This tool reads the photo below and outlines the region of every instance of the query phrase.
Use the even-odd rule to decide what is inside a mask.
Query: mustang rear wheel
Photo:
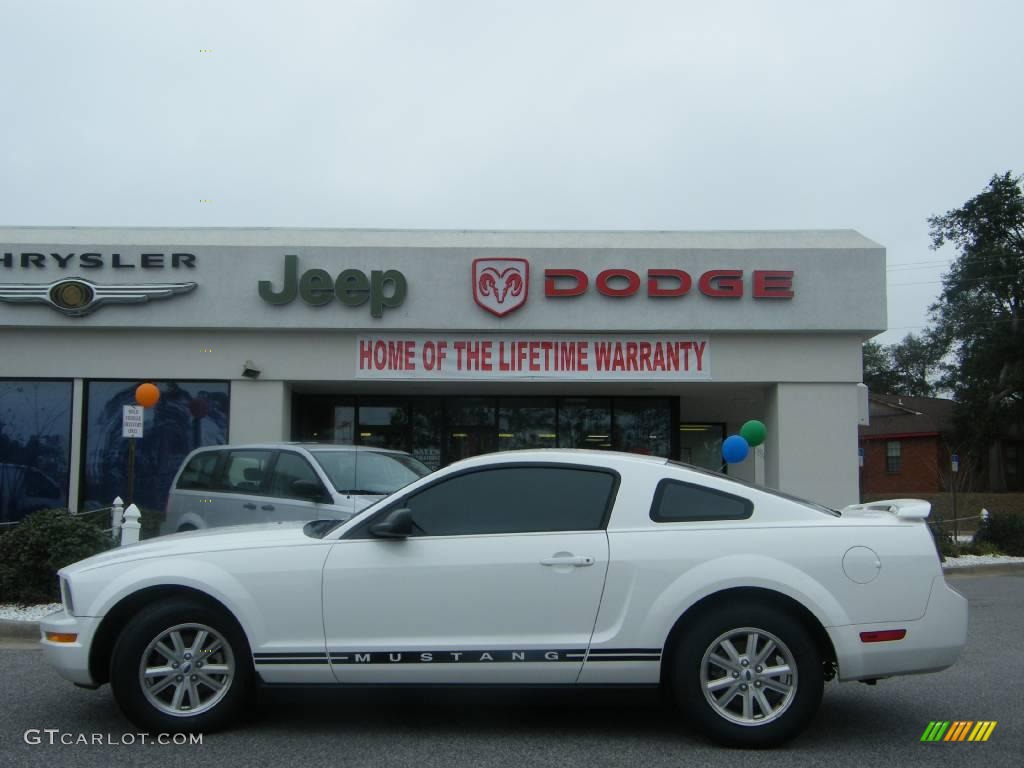
[[[761,605],[741,604],[711,612],[699,618],[682,639],[676,655],[673,673],[674,693],[689,719],[714,740],[732,746],[767,747],[779,744],[795,736],[813,717],[820,703],[823,685],[823,674],[820,656],[813,639],[799,621],[785,613]]]
[[[226,725],[239,714],[249,695],[254,677],[248,645],[243,634],[234,622],[222,612],[198,602],[181,598],[173,598],[145,608],[125,627],[113,651],[110,681],[115,698],[123,712],[137,725],[150,731],[169,732],[195,732],[216,730]]]

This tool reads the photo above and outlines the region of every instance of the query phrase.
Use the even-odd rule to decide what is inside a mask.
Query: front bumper
[[[934,578],[924,616],[920,620],[839,626],[827,628],[838,658],[840,680],[863,680],[899,675],[935,672],[949,667],[956,661],[966,643],[968,622],[968,604],[965,598],[947,585],[943,575]],[[860,632],[885,630],[906,628],[906,635],[902,640],[886,642],[865,643],[860,640]]]
[[[72,617],[63,610],[46,617],[40,621],[41,636],[40,643],[44,658],[64,678],[79,685],[96,688],[97,684],[92,678],[89,669],[89,654],[93,637],[100,622],[100,617]],[[55,643],[46,639],[46,632],[78,634],[76,642],[70,643]]]

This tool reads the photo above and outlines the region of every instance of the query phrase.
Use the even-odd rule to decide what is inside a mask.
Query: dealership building
[[[33,509],[56,506],[78,510],[104,506],[127,489],[127,438],[122,437],[123,406],[132,404],[138,383],[157,383],[161,401],[145,413],[143,437],[136,440],[135,496],[140,505],[161,509],[182,457],[198,445],[299,440],[380,446],[409,451],[433,468],[483,452],[540,447],[612,449],[662,456],[720,470],[722,440],[752,418],[767,424],[766,443],[728,473],[835,506],[858,501],[858,426],[862,411],[861,343],[886,328],[885,248],[852,231],[648,232],[70,228],[0,228],[0,522],[16,521]]]

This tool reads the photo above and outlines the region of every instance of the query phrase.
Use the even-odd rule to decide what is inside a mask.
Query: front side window
[[[612,473],[565,467],[530,466],[483,470],[456,476],[429,487],[399,502],[411,510],[417,536],[475,535],[539,532],[600,530],[613,500],[616,478]]]
[[[214,473],[220,453],[216,451],[210,451],[198,454],[191,458],[179,478],[177,485],[177,489],[207,490],[212,488],[213,478]]]
[[[753,503],[747,499],[720,491],[689,483],[665,479],[658,484],[650,512],[650,518],[656,522],[672,522],[734,520],[750,518],[753,510]]]
[[[300,455],[288,452],[283,452],[279,455],[272,474],[270,494],[275,497],[295,499],[306,499],[311,495],[308,491],[317,486],[322,494],[322,485],[311,465]],[[307,492],[303,492],[304,487]]]
[[[886,469],[887,473],[898,473],[901,469],[901,443],[897,440],[887,441],[886,448]]]
[[[370,451],[334,451],[313,449],[311,453],[330,479],[338,493],[361,495],[388,495],[431,472],[422,462],[410,456],[402,454],[379,453]]]

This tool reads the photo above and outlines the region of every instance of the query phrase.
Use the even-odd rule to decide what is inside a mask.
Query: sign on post
[[[960,462],[958,454],[952,454],[951,458],[952,468],[952,473],[957,473],[959,469],[959,464]]]
[[[122,437],[127,438],[143,438],[143,420],[144,408],[140,406],[125,405],[123,408]]]

